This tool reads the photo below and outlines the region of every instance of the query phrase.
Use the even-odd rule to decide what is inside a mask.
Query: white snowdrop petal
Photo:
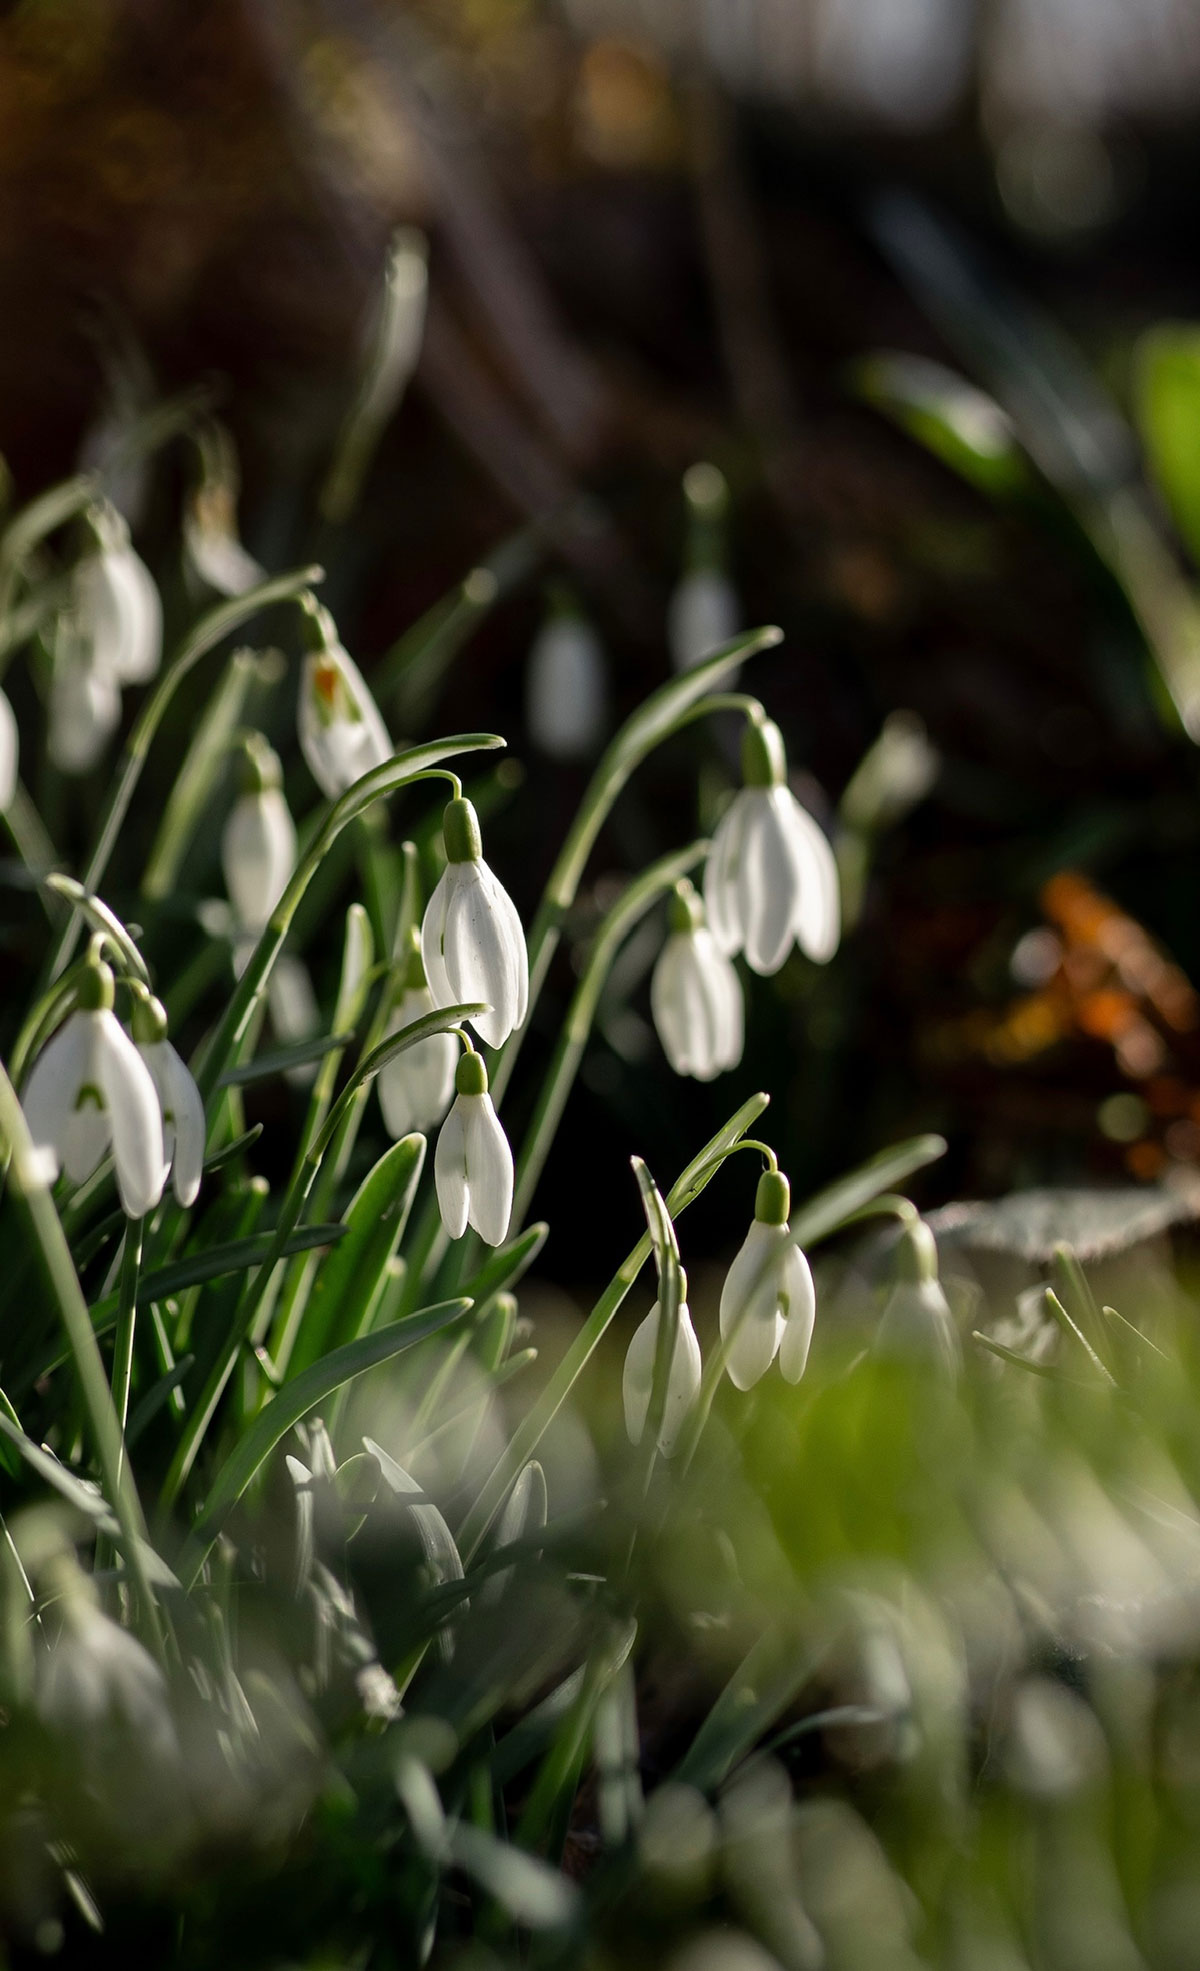
[[[800,1381],[806,1369],[814,1326],[816,1307],[815,1286],[806,1256],[794,1243],[789,1241],[781,1278],[781,1296],[786,1312],[779,1354],[781,1373],[787,1382],[794,1384]]]
[[[297,719],[299,743],[312,775],[327,798],[334,801],[367,771],[392,757],[392,745],[377,707],[354,661],[340,645],[332,649],[307,654],[303,669]],[[335,674],[331,696],[318,686],[318,676],[326,677]]]
[[[736,635],[738,623],[737,597],[727,577],[715,569],[695,569],[684,575],[673,592],[668,609],[668,642],[675,670],[682,672],[694,667]]]
[[[516,986],[515,1017],[514,1026],[520,1026],[524,1021],[528,1008],[528,956],[524,931],[518,911],[506,889],[487,864],[481,864],[485,887],[494,910],[502,926],[509,948],[509,955]]]
[[[702,1374],[700,1349],[686,1305],[681,1305],[676,1340],[670,1369],[659,1447],[664,1457],[672,1456],[681,1430],[699,1390]],[[651,1399],[661,1306],[657,1301],[632,1338],[624,1362],[622,1390],[627,1434],[634,1445],[639,1444],[644,1432]]]
[[[741,982],[731,961],[722,953],[708,930],[697,931],[697,942],[703,946],[705,970],[713,1000],[715,1019],[715,1045],[714,1056],[716,1072],[724,1072],[736,1066],[741,1058],[744,1045],[744,1001]]]
[[[935,1280],[922,1281],[900,1281],[893,1287],[884,1307],[876,1337],[876,1353],[896,1359],[925,1360],[940,1373],[953,1380],[959,1368],[959,1345],[952,1314],[940,1284]]]
[[[721,1295],[719,1315],[722,1338],[731,1341],[726,1363],[730,1379],[739,1390],[748,1390],[766,1373],[775,1357],[785,1328],[780,1304],[783,1264],[788,1234],[785,1226],[771,1226],[755,1220],[730,1268]]]
[[[7,695],[0,691],[0,812],[7,810],[11,805],[17,789],[19,754],[19,736],[16,718]]]
[[[432,892],[424,914],[421,930],[421,946],[422,964],[435,1006],[448,1006],[457,1002],[448,974],[444,954],[445,924],[453,865],[448,865]]]
[[[435,1188],[443,1224],[449,1237],[455,1239],[462,1237],[467,1228],[470,1199],[469,1194],[466,1148],[466,1124],[460,1095],[454,1102],[438,1136],[434,1162]]]
[[[745,789],[746,817],[742,856],[737,878],[737,900],[747,962],[758,975],[767,976],[779,970],[793,942],[796,899],[796,867],[791,842],[770,798],[772,789]]]
[[[286,951],[277,957],[268,981],[268,1002],[273,1028],[278,1039],[286,1043],[299,1042],[313,1037],[320,1028],[320,1014],[310,976],[304,962]]]
[[[148,568],[130,546],[113,555],[113,576],[124,618],[123,668],[118,674],[120,682],[128,684],[144,683],[156,675],[161,663],[162,645],[162,609],[159,593]]]
[[[165,1071],[164,1128],[164,1148],[169,1101],[173,1135],[173,1147],[170,1160],[173,1187],[178,1203],[189,1208],[198,1194],[202,1175],[206,1137],[206,1121],[203,1103],[193,1077],[170,1040],[159,1043],[163,1051]]]
[[[674,1072],[680,1075],[692,1074],[693,1040],[689,1001],[686,994],[685,975],[687,970],[686,957],[682,948],[686,941],[682,934],[672,934],[668,938],[656,963],[651,981],[651,1010],[660,1041]]]
[[[586,756],[597,744],[604,728],[605,696],[603,657],[599,641],[591,626],[577,616],[564,616],[549,621],[538,635],[531,650],[526,683],[526,719],[532,741],[551,758],[565,760]]]
[[[469,1199],[469,1220],[483,1241],[493,1246],[502,1244],[508,1233],[513,1201],[514,1168],[511,1150],[489,1094],[459,1097],[465,1111],[465,1144]]]
[[[118,1190],[125,1213],[133,1217],[143,1216],[159,1202],[166,1173],[161,1112],[153,1078],[134,1044],[111,1013],[96,1014],[95,1062],[111,1122],[113,1151]]]
[[[63,1169],[70,1182],[80,1185],[91,1176],[112,1146],[112,1123],[100,1062],[102,1023],[105,1017],[100,1011],[76,1013],[83,1039],[83,1054],[72,1091],[72,1103],[59,1143]]]
[[[706,917],[711,934],[724,955],[731,957],[741,950],[744,941],[737,896],[737,873],[742,861],[747,809],[743,789],[733,800],[718,825],[705,869],[704,894]]]
[[[427,1131],[442,1120],[453,1097],[455,1068],[460,1044],[453,1034],[440,1034],[411,1046],[385,1065],[376,1079],[380,1103],[388,1133],[396,1140],[414,1130]],[[389,1037],[434,1010],[433,998],[427,987],[406,989],[391,1016],[388,1028]]]
[[[120,686],[112,676],[89,663],[76,646],[57,655],[52,674],[48,713],[47,748],[51,763],[63,774],[81,774],[92,769],[121,720]]]
[[[514,945],[511,904],[506,912],[498,903],[499,884],[483,862],[450,864],[443,942],[444,966],[453,995],[449,1003],[484,1002],[492,1010],[474,1017],[472,1024],[486,1045],[498,1048],[517,1024],[527,989],[524,966]]]
[[[42,1050],[33,1068],[21,1102],[35,1149],[53,1157],[55,1175],[62,1161],[61,1148],[70,1118],[74,1111],[79,1087],[85,1078],[90,1058],[90,1040],[85,1021],[88,1016],[75,1013],[69,1018]]]
[[[288,806],[280,788],[269,788],[241,795],[233,805],[222,834],[221,857],[226,886],[240,924],[246,929],[262,929],[280,898],[294,870],[296,858],[296,832]]]
[[[740,980],[705,928],[674,933],[667,939],[651,979],[651,1008],[660,1039],[675,1072],[707,1081],[740,1060],[743,1042],[743,1010]]]
[[[812,962],[825,963],[835,954],[840,936],[840,889],[836,861],[831,844],[816,821],[785,787],[771,791],[793,853],[797,884],[794,924],[799,945]]]
[[[183,534],[185,549],[194,570],[206,584],[221,594],[231,597],[245,593],[265,579],[265,571],[248,552],[237,537],[221,526],[203,522],[191,514],[184,523]]]

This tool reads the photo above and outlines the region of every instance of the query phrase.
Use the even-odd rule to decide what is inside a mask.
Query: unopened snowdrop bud
[[[937,1246],[931,1229],[919,1217],[902,1229],[896,1252],[895,1282],[885,1303],[875,1341],[876,1353],[891,1358],[926,1361],[950,1381],[956,1379],[960,1365],[960,1348],[954,1319],[939,1280]]]
[[[558,600],[531,648],[526,683],[526,721],[533,742],[553,760],[584,758],[594,751],[604,731],[606,697],[603,655],[598,636],[568,595]]]
[[[89,652],[92,665],[118,685],[145,683],[159,671],[162,647],[162,610],[158,591],[148,569],[132,547],[126,523],[113,506],[108,505],[92,510],[88,520],[98,546],[75,567],[72,588],[72,613]]]
[[[152,1074],[114,1016],[114,977],[107,964],[93,961],[86,968],[78,989],[77,1008],[37,1057],[22,1103],[36,1151],[43,1153],[56,1176],[61,1167],[73,1184],[85,1182],[111,1148],[122,1207],[129,1217],[141,1217],[160,1202],[166,1171],[160,1103]]]
[[[277,756],[261,734],[252,734],[246,739],[242,790],[229,815],[222,835],[221,854],[226,886],[241,928],[260,932],[278,902],[294,870],[296,858],[296,831],[283,793],[280,764]]]
[[[133,1002],[132,1029],[137,1050],[151,1073],[161,1108],[165,1171],[171,1175],[176,1198],[183,1207],[191,1207],[198,1194],[202,1174],[206,1134],[205,1109],[193,1077],[167,1036],[167,1016],[159,1000],[151,994],[139,994]]]
[[[669,906],[669,934],[651,977],[651,1008],[660,1041],[675,1073],[706,1081],[735,1066],[741,1059],[744,1037],[744,1010],[742,988],[735,968],[716,943],[705,922],[703,905],[689,882],[677,884]]]
[[[427,981],[437,1007],[474,1002],[486,1004],[490,1010],[473,1018],[471,1023],[486,1046],[499,1047],[525,1018],[528,1001],[528,961],[524,934],[515,906],[482,857],[478,819],[471,801],[456,797],[445,808],[443,828],[447,865],[429,900],[422,923],[421,950]]]
[[[16,718],[6,694],[0,691],[0,812],[6,811],[11,805],[16,792],[19,760],[19,737]]]
[[[456,1097],[439,1135],[435,1153],[435,1186],[443,1223],[450,1238],[461,1238],[469,1223],[486,1243],[498,1247],[507,1236],[512,1209],[514,1174],[512,1153],[491,1101],[486,1067],[480,1054],[468,1051],[461,1056],[455,1072]]]
[[[366,772],[392,758],[393,748],[381,715],[356,665],[337,639],[335,627],[327,611],[312,598],[306,606],[311,647],[305,659],[298,708],[298,735],[301,749],[315,781],[329,800],[335,800]]]
[[[779,1352],[782,1375],[791,1383],[800,1381],[806,1366],[815,1317],[815,1289],[806,1256],[791,1239],[788,1221],[790,1198],[788,1180],[780,1171],[765,1171],[758,1185],[754,1222],[727,1275],[720,1299],[720,1327],[723,1340],[728,1344],[727,1367],[732,1383],[741,1390],[749,1389],[764,1375]]]
[[[743,785],[719,823],[706,866],[704,888],[709,923],[719,947],[730,957],[741,950],[755,973],[768,976],[779,969],[795,941],[813,962],[825,963],[836,950],[840,935],[840,900],[836,862],[828,838],[786,785],[786,759],[779,728],[763,715],[746,720],[742,745]]]
[[[95,765],[108,741],[121,722],[121,688],[114,675],[94,664],[75,629],[62,624],[57,636],[48,707],[47,750],[51,762],[59,772],[70,775],[86,773]]]
[[[659,1451],[667,1459],[673,1454],[681,1431],[699,1391],[702,1377],[702,1356],[686,1302],[687,1278],[681,1271],[677,1333],[668,1378],[665,1407],[658,1440]],[[636,1447],[644,1434],[651,1399],[662,1302],[657,1299],[648,1315],[635,1332],[626,1355],[623,1374],[623,1398],[627,1435]]]
[[[263,580],[265,571],[243,546],[239,537],[236,518],[237,466],[233,444],[226,429],[211,421],[197,435],[202,479],[189,496],[183,522],[183,544],[188,563],[200,580],[227,597],[242,594]]]
[[[389,1134],[397,1140],[413,1131],[427,1132],[444,1118],[455,1091],[455,1068],[460,1046],[454,1033],[436,1034],[404,1050],[380,1070],[377,1081],[380,1105]],[[435,1002],[427,984],[418,935],[414,927],[404,971],[402,993],[389,1019],[388,1034],[392,1035],[433,1011]]]
[[[700,462],[688,469],[683,484],[690,518],[685,571],[672,595],[668,609],[668,643],[675,670],[682,672],[694,667],[736,635],[739,622],[739,603],[725,566],[724,520],[728,506],[728,487],[723,474],[712,464]]]

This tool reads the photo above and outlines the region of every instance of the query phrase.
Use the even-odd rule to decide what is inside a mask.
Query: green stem
[[[164,1658],[163,1634],[145,1569],[142,1546],[147,1539],[145,1520],[125,1451],[123,1436],[97,1340],[66,1240],[19,1102],[7,1073],[0,1065],[0,1135],[9,1149],[11,1189],[27,1222],[43,1276],[66,1335],[107,1500],[120,1526],[126,1561],[135,1582],[146,1634],[160,1661]]]
[[[137,1294],[143,1247],[144,1219],[138,1218],[129,1220],[124,1240],[114,1341],[112,1388],[113,1405],[122,1433],[126,1424],[131,1383],[136,1320]]]

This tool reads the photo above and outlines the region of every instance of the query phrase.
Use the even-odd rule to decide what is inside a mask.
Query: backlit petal
[[[124,1210],[130,1217],[142,1217],[159,1202],[166,1172],[160,1103],[152,1076],[136,1047],[111,1013],[96,1013],[95,1061],[110,1119],[118,1190]]]
[[[816,1306],[815,1287],[806,1255],[790,1241],[780,1282],[786,1317],[780,1348],[780,1370],[785,1380],[793,1384],[800,1382],[806,1368],[814,1325]]]
[[[785,1329],[780,1301],[788,1237],[786,1227],[767,1225],[755,1220],[726,1277],[720,1300],[720,1325],[722,1337],[730,1343],[726,1366],[732,1383],[741,1390],[749,1389],[764,1375],[773,1361]]]
[[[447,1234],[453,1239],[460,1238],[466,1232],[470,1199],[468,1186],[466,1126],[463,1110],[464,1097],[458,1096],[454,1102],[438,1136],[434,1162],[435,1187],[441,1216]]]
[[[459,1097],[464,1110],[470,1222],[483,1240],[494,1247],[500,1245],[507,1235],[512,1211],[514,1172],[512,1152],[488,1094]]]

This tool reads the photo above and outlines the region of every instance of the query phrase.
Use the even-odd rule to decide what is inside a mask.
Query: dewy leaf
[[[1134,370],[1135,414],[1153,476],[1194,562],[1200,567],[1200,325],[1164,322],[1144,334],[1136,345]]]
[[[451,1326],[470,1308],[470,1301],[459,1298],[427,1308],[335,1350],[285,1385],[258,1415],[219,1472],[207,1502],[203,1520],[189,1538],[180,1562],[179,1577],[185,1589],[191,1589],[198,1579],[207,1556],[226,1519],[268,1457],[290,1429],[343,1384]]]

